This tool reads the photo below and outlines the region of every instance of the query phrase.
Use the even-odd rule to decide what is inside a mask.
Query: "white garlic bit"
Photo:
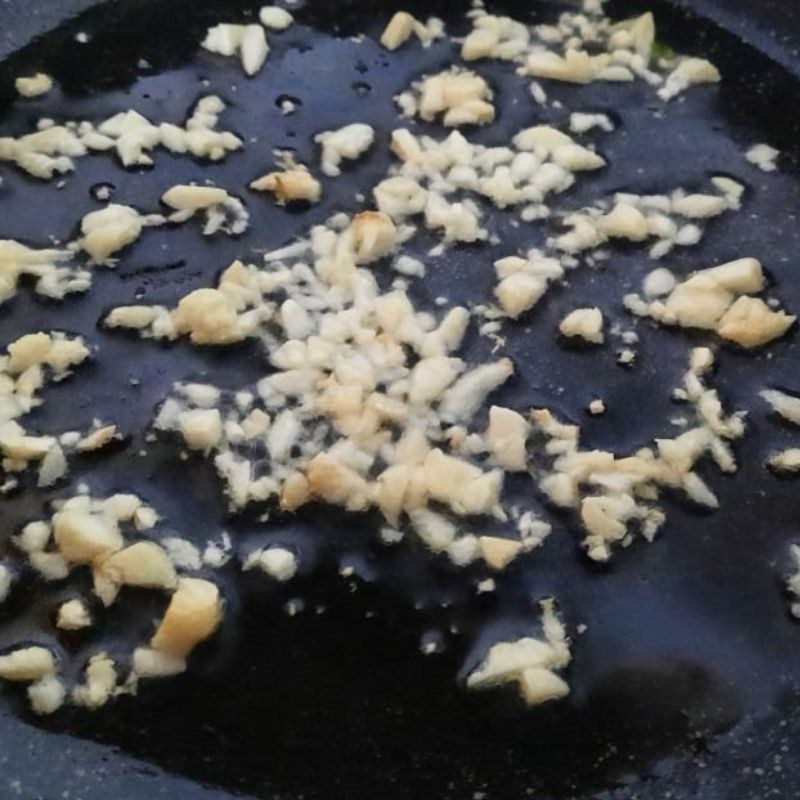
[[[326,131],[316,134],[313,140],[320,145],[322,150],[321,161],[321,168],[324,174],[333,177],[341,174],[341,163],[345,160],[356,160],[370,148],[374,141],[374,131],[372,127],[364,123],[352,123],[336,130]]]
[[[26,98],[32,98],[40,96],[49,92],[53,85],[52,77],[44,73],[39,72],[31,76],[18,77],[15,81],[15,88],[19,95]]]
[[[571,659],[566,631],[555,611],[552,599],[541,602],[543,639],[525,637],[512,642],[499,642],[490,648],[482,664],[467,677],[467,688],[484,689],[508,683],[516,683],[527,705],[535,705],[565,697],[569,692],[569,687],[557,673],[568,665]]]

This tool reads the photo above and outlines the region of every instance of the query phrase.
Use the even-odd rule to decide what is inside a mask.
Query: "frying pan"
[[[90,294],[50,304],[25,289],[0,309],[2,343],[40,327],[80,333],[99,348],[92,364],[45,392],[46,404],[31,415],[31,426],[45,432],[88,426],[94,416],[115,421],[130,435],[125,448],[74,463],[63,497],[84,480],[96,496],[119,490],[138,492],[161,511],[169,525],[200,544],[229,530],[237,548],[282,541],[297,549],[304,570],[288,586],[276,589],[232,564],[215,575],[227,595],[226,623],[218,639],[198,650],[185,677],[155,682],[95,713],[67,709],[45,720],[32,717],[20,692],[3,686],[0,716],[0,797],[170,798],[545,798],[754,800],[800,797],[799,629],[788,615],[783,583],[800,516],[797,483],[777,480],[762,467],[771,450],[797,443],[797,433],[771,419],[756,395],[766,384],[800,389],[800,356],[794,335],[755,355],[722,348],[716,384],[728,407],[749,409],[748,434],[737,449],[740,469],[733,477],[706,474],[722,502],[714,514],[701,514],[675,497],[667,498],[668,524],[653,545],[636,543],[601,570],[587,563],[567,520],[559,518],[543,549],[498,576],[496,593],[476,595],[477,568],[457,571],[410,543],[389,549],[375,540],[376,519],[311,508],[293,517],[259,522],[260,512],[227,518],[212,469],[201,458],[180,462],[174,442],[144,439],[154,408],[175,380],[208,378],[227,388],[253,383],[265,370],[264,355],[254,343],[221,352],[145,342],[101,330],[96,322],[110,306],[130,302],[167,303],[211,281],[234,258],[280,246],[335,210],[358,210],[357,191],[374,183],[389,164],[383,147],[324,188],[324,202],[308,212],[290,213],[241,188],[271,165],[272,148],[293,148],[302,162],[314,163],[312,133],[356,120],[370,121],[382,138],[397,124],[391,96],[421,74],[439,69],[455,55],[450,44],[404,48],[390,57],[369,39],[360,45],[346,37],[363,31],[375,38],[393,9],[358,0],[309,3],[295,11],[299,24],[271,38],[273,50],[262,74],[249,82],[196,46],[209,23],[247,19],[259,5],[248,2],[125,0],[103,3],[69,0],[38,6],[7,0],[0,7],[2,131],[19,134],[41,117],[101,119],[132,106],[151,118],[181,122],[200,93],[198,80],[231,103],[222,120],[247,140],[245,150],[212,167],[159,152],[154,171],[125,171],[105,156],[83,159],[61,189],[32,182],[5,166],[0,191],[0,234],[41,244],[51,235],[66,241],[80,216],[97,207],[91,187],[113,183],[115,201],[153,211],[164,188],[205,177],[246,196],[253,223],[244,237],[205,241],[196,227],[149,231],[113,271],[98,271]],[[784,1],[617,2],[608,11],[618,18],[653,7],[661,39],[680,51],[709,56],[723,70],[724,84],[694,89],[661,113],[641,85],[548,86],[549,95],[573,110],[608,110],[619,129],[597,140],[611,167],[564,196],[576,207],[621,188],[644,192],[700,187],[710,174],[728,173],[748,185],[743,211],[714,220],[701,244],[670,256],[669,265],[680,273],[743,255],[762,259],[786,308],[800,310],[797,145],[800,122],[800,9]],[[496,400],[512,407],[547,405],[582,425],[585,446],[630,450],[670,433],[671,389],[679,382],[692,336],[630,320],[619,302],[653,266],[640,250],[622,248],[602,270],[578,269],[525,319],[505,332],[518,375]],[[510,690],[466,695],[455,682],[492,641],[529,632],[537,598],[554,593],[575,640],[569,700],[525,711]],[[453,248],[411,292],[421,305],[443,294],[453,303],[490,296],[493,259],[544,240],[546,226],[511,227],[503,214],[488,212],[501,244]],[[157,599],[131,592],[98,630],[56,644],[75,671],[100,646],[121,660],[164,608]],[[615,364],[615,344],[593,353],[562,349],[553,332],[564,312],[584,303],[601,305],[609,319],[640,335],[635,368],[625,371]],[[47,588],[30,576],[18,583],[0,613],[0,647],[53,635],[52,610],[82,583]],[[500,143],[533,121],[563,121],[563,110],[535,106],[507,64],[478,65],[498,93],[499,119],[473,138]],[[2,502],[2,538],[45,513],[48,495],[31,488]],[[44,100],[12,101],[12,77],[39,68],[55,75],[59,87]],[[743,159],[745,149],[764,140],[782,149],[781,173],[765,175]],[[464,7],[456,2],[403,6],[442,17],[458,32]],[[533,20],[556,13],[552,3],[492,5]],[[510,496],[539,502],[529,478],[509,481]],[[492,343],[471,335],[467,357],[485,357]],[[590,419],[583,409],[600,392],[608,414]],[[284,118],[278,106],[284,94],[300,102],[297,113]],[[440,653],[421,656],[422,640],[441,641]],[[299,597],[303,611],[289,617],[284,603]],[[434,242],[420,234],[420,253]]]

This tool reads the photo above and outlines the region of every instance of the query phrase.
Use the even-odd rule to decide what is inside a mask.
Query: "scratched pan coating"
[[[791,796],[800,791],[800,720],[797,713],[800,629],[789,617],[782,587],[790,542],[798,538],[799,484],[774,479],[762,466],[771,450],[797,443],[798,433],[772,420],[756,394],[765,384],[800,388],[800,358],[794,334],[755,356],[723,348],[715,381],[729,409],[748,408],[748,435],[736,448],[741,468],[733,478],[706,473],[722,504],[717,513],[699,514],[676,497],[666,499],[668,523],[653,545],[638,542],[600,570],[586,562],[567,520],[558,517],[546,546],[497,577],[498,592],[476,596],[477,573],[433,560],[412,542],[390,550],[375,542],[376,519],[311,508],[290,519],[227,518],[212,468],[198,457],[181,463],[174,442],[147,443],[143,436],[155,406],[175,380],[208,378],[225,387],[251,384],[267,367],[257,344],[221,351],[161,345],[103,331],[96,323],[108,307],[134,301],[170,304],[195,287],[207,286],[233,258],[278,247],[336,210],[359,210],[355,194],[376,182],[390,161],[380,146],[336,180],[324,179],[324,200],[310,211],[290,213],[242,187],[271,166],[272,148],[294,148],[301,162],[316,163],[312,134],[353,121],[369,121],[382,142],[397,123],[392,96],[420,74],[440,69],[454,59],[454,45],[410,46],[390,55],[373,43],[391,9],[357,0],[341,3],[309,2],[288,32],[270,36],[272,51],[261,75],[245,81],[234,64],[196,50],[208,24],[249,18],[257,3],[121,1],[68,20],[71,3],[63,3],[63,24],[7,58],[0,69],[3,134],[27,131],[39,117],[102,119],[131,106],[150,118],[181,122],[200,94],[217,93],[230,103],[220,124],[245,138],[244,150],[211,167],[158,151],[154,170],[126,172],[106,155],[82,159],[59,191],[2,166],[1,237],[43,243],[50,234],[66,240],[83,214],[98,207],[90,188],[104,181],[115,185],[114,201],[153,211],[163,190],[176,183],[209,178],[246,198],[252,227],[241,238],[204,240],[197,226],[148,231],[112,271],[97,270],[92,292],[54,305],[24,290],[0,308],[1,343],[34,329],[59,329],[81,334],[99,347],[95,362],[43,393],[47,404],[30,415],[31,427],[46,431],[88,426],[94,416],[115,421],[131,436],[126,448],[74,463],[64,497],[83,479],[97,495],[119,490],[141,493],[184,535],[202,544],[224,527],[243,548],[268,541],[291,543],[307,571],[279,590],[231,565],[217,574],[229,602],[222,636],[197,652],[187,676],[151,684],[95,713],[67,710],[42,721],[26,711],[23,693],[2,687],[0,778],[24,797],[141,798],[469,798],[697,798],[719,800]],[[757,255],[775,280],[785,308],[800,310],[800,187],[796,175],[800,88],[790,73],[713,24],[659,3],[617,3],[609,11],[619,17],[653,6],[661,38],[680,51],[707,55],[723,69],[723,85],[693,89],[661,115],[644,85],[547,86],[568,110],[610,111],[619,129],[596,140],[610,167],[580,182],[557,202],[576,206],[617,190],[646,192],[701,187],[711,174],[728,173],[748,185],[744,209],[711,222],[701,244],[672,254],[666,263],[680,273],[743,255]],[[582,425],[585,445],[627,451],[670,433],[671,389],[680,382],[689,345],[706,339],[630,321],[619,302],[653,266],[641,250],[618,249],[603,270],[576,269],[523,320],[504,331],[518,374],[495,398],[506,406],[548,405]],[[475,644],[529,631],[537,598],[554,593],[570,628],[588,626],[575,641],[569,700],[526,712],[510,690],[466,695],[453,680],[476,660]],[[418,304],[472,302],[490,296],[494,258],[541,243],[549,229],[539,224],[513,228],[504,215],[487,208],[488,226],[500,244],[450,249],[411,290]],[[609,320],[639,333],[638,362],[630,371],[615,365],[619,341],[593,352],[561,348],[554,331],[565,311],[586,303],[601,305]],[[566,111],[536,106],[509,64],[478,64],[497,93],[498,121],[472,134],[481,143],[504,143],[521,126],[564,119]],[[101,631],[61,645],[76,666],[101,645],[120,658],[163,610],[163,602],[131,592]],[[47,630],[62,591],[25,581],[0,613],[0,647]],[[26,520],[42,517],[48,495],[30,489],[2,503],[2,541]],[[52,73],[60,87],[43,99],[11,103],[11,78],[35,67]],[[782,173],[765,176],[741,155],[758,140],[783,149]],[[454,33],[464,26],[455,3],[419,9],[443,15]],[[444,638],[443,653],[421,657],[420,638],[434,630]],[[510,495],[539,503],[529,478],[509,480]],[[486,357],[491,343],[471,334],[467,357]],[[306,610],[290,619],[281,608],[292,597],[303,597]],[[584,406],[599,393],[609,411],[591,419]],[[299,101],[297,113],[283,117],[278,104],[284,95]],[[19,22],[13,5],[0,11],[6,32]],[[553,15],[553,6],[533,3],[530,19]],[[355,566],[356,577],[345,581],[337,574],[342,561]],[[435,240],[421,233],[415,246],[423,253]],[[364,31],[374,38],[359,45],[345,37]],[[88,45],[74,42],[78,30],[92,35]]]

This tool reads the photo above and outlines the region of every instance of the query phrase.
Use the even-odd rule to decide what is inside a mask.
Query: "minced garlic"
[[[500,642],[490,648],[482,664],[467,677],[467,687],[475,689],[483,689],[507,683],[516,683],[527,705],[536,705],[566,696],[569,692],[569,686],[557,673],[568,665],[571,659],[566,632],[554,609],[552,600],[544,600],[542,604],[542,625],[544,639],[525,637],[512,642]]]
[[[194,578],[180,578],[165,614],[150,642],[150,647],[155,650],[179,658],[185,658],[198,644],[211,636],[219,626],[222,616],[222,607],[217,586],[206,580]]]
[[[265,62],[269,52],[269,48],[263,26],[256,24],[245,25],[222,23],[208,29],[206,36],[202,43],[202,47],[212,52],[225,56],[239,56],[244,71],[249,77],[258,73]]]
[[[291,579],[297,572],[298,566],[296,555],[286,548],[278,547],[268,547],[252,551],[245,559],[241,568],[245,571],[258,569],[281,582],[285,582]]]
[[[424,120],[431,121],[441,114],[443,124],[448,127],[457,127],[470,124],[481,125],[491,122],[495,115],[495,109],[491,102],[493,94],[485,80],[474,72],[455,67],[450,70],[434,75],[425,76],[421,81],[413,85],[413,93],[397,101],[405,107],[405,116],[412,116],[417,114]]]
[[[65,602],[58,609],[56,624],[59,629],[70,631],[80,630],[92,626],[92,618],[90,613],[84,602],[79,599],[74,599]]]
[[[161,196],[161,201],[175,211],[167,219],[172,222],[184,222],[200,211],[204,212],[207,221],[203,231],[205,235],[210,235],[222,230],[232,234],[242,234],[248,227],[249,215],[241,200],[229,194],[226,190],[211,186],[185,185],[175,185],[168,190]]]
[[[570,338],[580,338],[591,344],[602,344],[604,340],[603,329],[603,314],[597,307],[575,309],[562,319],[559,325],[559,330],[563,336]]]
[[[765,143],[761,143],[752,146],[747,151],[745,155],[746,160],[765,172],[771,172],[777,170],[776,160],[781,152]]]
[[[584,542],[590,559],[607,561],[614,545],[630,543],[632,525],[635,521],[645,539],[652,539],[665,520],[663,510],[651,504],[658,496],[658,486],[680,488],[696,503],[711,508],[718,507],[717,497],[694,470],[694,465],[707,452],[723,472],[735,472],[736,463],[728,442],[740,438],[744,432],[742,413],[725,416],[716,391],[705,386],[703,380],[715,359],[708,348],[695,348],[690,355],[690,367],[684,377],[684,396],[695,409],[698,424],[673,439],[656,439],[655,448],[643,448],[630,456],[620,457],[608,451],[583,451],[578,448],[579,428],[558,422],[549,411],[542,409],[532,412],[532,422],[549,440],[546,450],[554,457],[552,469],[539,478],[539,487],[555,506],[577,509],[586,534]]]
[[[24,77],[18,77],[15,81],[15,88],[19,95],[26,98],[32,98],[40,96],[50,91],[53,85],[53,81],[51,77],[44,73],[36,73],[35,75]]]
[[[253,181],[249,185],[251,189],[258,191],[265,191],[274,194],[276,200],[279,205],[284,205],[288,202],[299,201],[306,201],[314,204],[319,201],[321,194],[321,184],[305,167],[296,166],[292,168],[269,173]]]
[[[343,160],[356,160],[370,148],[374,141],[374,131],[372,127],[363,123],[353,123],[336,130],[322,132],[314,136],[314,141],[320,144],[322,150],[321,161],[321,168],[324,174],[333,177],[340,175],[341,171],[340,166]]]
[[[283,31],[292,25],[294,20],[290,12],[283,8],[274,6],[264,6],[259,11],[259,20],[264,27],[278,31]]]
[[[656,299],[648,304],[636,295],[625,296],[626,307],[635,314],[651,317],[664,324],[712,330],[722,338],[748,349],[758,347],[784,335],[797,319],[781,310],[776,311],[759,298],[750,297],[766,288],[761,262],[753,258],[742,258],[732,262],[698,271],[674,287],[664,299]]]
[[[398,11],[392,17],[380,37],[380,42],[387,50],[394,51],[410,39],[412,35],[416,35],[424,47],[429,46],[435,39],[440,38],[444,35],[444,29],[442,21],[433,17],[429,18],[427,23],[422,23],[409,13],[405,11]]]

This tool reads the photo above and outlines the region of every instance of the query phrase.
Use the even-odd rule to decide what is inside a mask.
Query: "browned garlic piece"
[[[509,564],[522,552],[523,546],[521,542],[509,539],[489,536],[479,536],[478,541],[481,556],[488,566],[497,571],[503,570]]]
[[[628,295],[624,300],[627,308],[638,315],[651,317],[664,324],[715,331],[722,338],[748,349],[761,346],[785,334],[797,318],[780,310],[776,311],[761,299],[749,296],[765,290],[765,280],[760,262],[753,258],[744,258],[698,271],[674,287],[664,300],[656,299],[648,304],[636,295]]]
[[[423,77],[421,81],[414,83],[411,90],[395,98],[405,117],[419,115],[423,120],[430,121],[441,115],[444,126],[457,127],[470,124],[481,125],[491,122],[496,114],[491,101],[493,96],[490,87],[482,77],[471,71],[453,67],[451,70]]]
[[[429,18],[427,23],[422,23],[409,13],[404,11],[398,11],[392,17],[380,37],[380,43],[388,50],[393,51],[403,45],[412,35],[416,35],[424,47],[428,47],[435,39],[440,38],[444,35],[444,27],[442,21],[433,17]]]
[[[243,70],[249,76],[253,76],[259,72],[266,60],[269,50],[264,28],[258,24],[243,25],[237,24],[222,23],[208,29],[201,46],[211,52],[230,57],[236,56],[240,58]]]
[[[155,512],[133,495],[118,494],[102,500],[80,495],[56,503],[57,509],[50,521],[30,522],[13,541],[20,550],[26,553],[31,564],[46,580],[59,580],[65,578],[74,564],[90,564],[95,570],[95,578],[100,588],[107,590],[110,603],[117,590],[107,582],[100,581],[101,576],[99,570],[101,563],[124,546],[120,523],[132,523],[138,531],[149,528]],[[71,619],[80,619],[79,601],[71,601],[64,613]],[[48,549],[52,539],[54,549]]]
[[[371,126],[363,123],[353,123],[336,130],[325,131],[315,135],[314,139],[321,147],[321,167],[323,174],[332,177],[340,176],[341,170],[340,166],[343,160],[356,160],[370,148],[374,141],[374,131]]]
[[[139,679],[170,677],[186,670],[186,658],[195,647],[213,635],[221,623],[223,607],[218,588],[213,582],[196,578],[181,578],[163,618],[160,622],[148,646],[140,646],[133,652],[131,673],[127,682],[134,690]]]
[[[535,705],[565,697],[569,692],[569,687],[557,673],[568,665],[571,659],[568,639],[563,625],[555,612],[552,599],[541,602],[543,639],[525,637],[512,642],[499,642],[490,648],[482,664],[467,677],[467,687],[473,689],[485,689],[508,683],[516,683],[527,705]]]
[[[164,616],[150,642],[150,647],[159,652],[185,659],[196,646],[210,637],[217,630],[222,618],[222,604],[217,585],[206,580],[195,578],[181,578],[174,593]]]
[[[295,165],[291,167],[266,174],[250,183],[250,188],[257,191],[264,191],[274,194],[277,204],[282,205],[295,201],[305,201],[311,203],[315,203],[319,201],[321,194],[321,185],[305,166]]]
[[[106,606],[111,605],[115,600],[120,587],[125,586],[167,590],[174,589],[178,580],[172,563],[164,549],[154,542],[140,541],[118,550],[109,555],[101,554],[93,558],[94,565],[93,574],[95,592]]]

